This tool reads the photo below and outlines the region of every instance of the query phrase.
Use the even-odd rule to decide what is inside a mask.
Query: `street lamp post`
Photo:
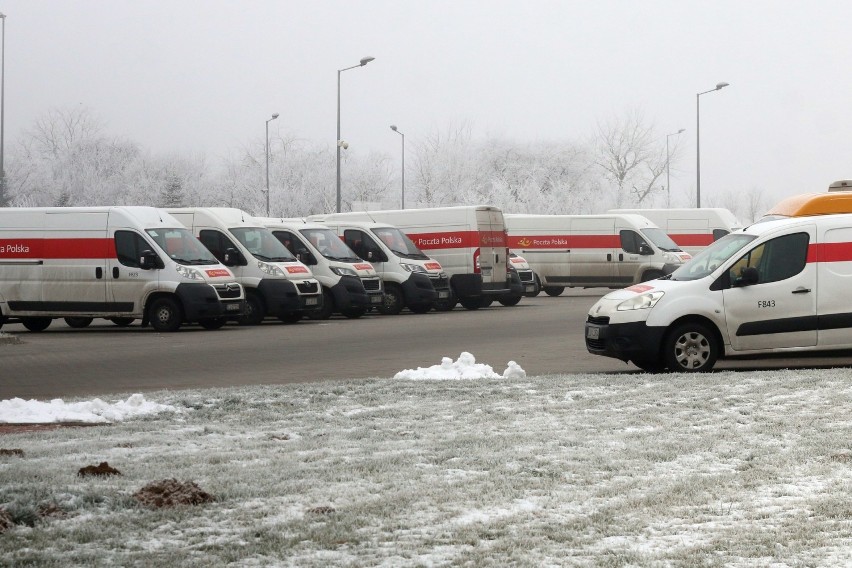
[[[667,134],[666,137],[666,176],[667,182],[666,186],[667,194],[667,207],[670,207],[670,176],[669,165],[670,161],[669,146],[669,138],[674,135],[678,135],[684,132],[686,130],[682,128],[675,133]]]
[[[402,158],[401,171],[401,209],[405,209],[405,188],[404,175],[405,167],[404,163],[405,151],[405,138],[404,133],[399,131],[396,125],[391,125],[390,128],[394,131],[401,135],[402,139],[402,150],[401,154]]]
[[[268,125],[270,121],[277,119],[279,115],[278,113],[273,113],[271,118],[266,120],[266,139],[265,137],[266,145],[266,216],[269,217],[270,215],[270,197],[269,174],[269,144]]]
[[[340,74],[344,71],[364,66],[376,58],[368,56],[361,59],[359,64],[354,66],[349,67],[337,70],[337,118],[336,159],[336,212],[341,212],[341,177],[340,172],[341,148],[344,143],[341,139],[340,116]]]
[[[0,206],[5,205],[4,201],[8,199],[6,192],[6,180],[4,164],[4,122],[5,118],[4,101],[5,63],[5,23],[6,15],[0,12],[0,20],[2,20],[2,38],[0,42],[2,42],[2,55],[0,61]]]
[[[730,85],[724,81],[716,84],[715,88],[704,92],[697,93],[696,98],[696,177],[696,207],[701,208],[700,197],[700,104],[699,106],[700,96],[712,92],[717,91]]]

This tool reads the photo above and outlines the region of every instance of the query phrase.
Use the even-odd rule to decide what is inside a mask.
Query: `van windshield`
[[[371,229],[373,233],[396,255],[403,258],[425,260],[429,259],[409,238],[396,227],[383,227]]]
[[[219,261],[210,252],[187,228],[170,228],[168,229],[149,229],[145,231],[171,259],[180,264],[187,265],[204,265],[219,264]]]
[[[324,228],[301,229],[300,231],[308,240],[315,249],[324,257],[330,260],[346,262],[360,262],[361,260],[343,241],[335,232],[330,229]]]
[[[228,229],[246,249],[257,259],[268,262],[294,262],[297,260],[288,249],[266,228],[254,227],[248,228],[241,227]]]
[[[726,235],[697,254],[689,261],[680,267],[671,274],[670,279],[681,281],[696,280],[707,276],[733,256],[750,242],[758,237],[751,235],[738,233]]]
[[[662,229],[656,228],[646,228],[641,230],[642,234],[663,251],[674,252],[678,252],[682,250],[677,245]]]

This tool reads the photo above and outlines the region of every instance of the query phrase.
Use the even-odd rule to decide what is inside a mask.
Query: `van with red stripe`
[[[319,283],[308,267],[291,254],[259,221],[240,209],[232,208],[171,208],[166,210],[189,228],[220,262],[231,268],[237,279],[245,287],[246,299],[245,314],[241,322],[246,325],[258,325],[268,317],[274,317],[285,323],[294,323],[321,308],[322,295]]]
[[[494,301],[511,296],[514,292],[508,265],[508,254],[503,213],[498,207],[482,205],[337,213],[316,216],[309,219],[322,219],[323,223],[351,221],[386,223],[399,228],[409,237],[416,247],[441,264],[449,277],[452,296],[448,301],[439,301],[436,307],[440,310],[452,309],[458,302],[467,309],[476,309],[489,305]]]
[[[585,326],[586,346],[590,353],[618,358],[649,371],[668,369],[674,371],[697,372],[711,370],[718,358],[852,348],[852,308],[845,299],[852,284],[852,214],[839,214],[789,218],[764,221],[726,236],[715,242],[669,276],[609,293],[591,307]]]
[[[260,222],[294,255],[311,268],[314,275],[321,284],[323,297],[323,308],[311,316],[317,319],[328,319],[334,313],[339,313],[345,317],[353,319],[359,318],[369,310],[383,305],[383,288],[382,281],[372,264],[359,258],[330,227],[297,218],[258,218]]]
[[[658,227],[642,216],[626,214],[584,215],[553,215],[505,214],[509,247],[512,252],[523,256],[534,272],[543,291],[551,296],[558,296],[568,287],[605,287],[618,288],[631,284],[660,277],[671,272],[690,258]]]
[[[431,310],[438,301],[447,301],[450,296],[449,280],[440,263],[425,254],[398,228],[387,223],[362,222],[345,220],[324,221],[322,216],[310,217],[333,229],[360,258],[371,263],[382,279],[384,286],[384,302],[377,310],[384,315],[397,315],[405,306],[414,313],[425,313]]]
[[[21,322],[30,331],[43,331],[57,318],[64,318],[70,327],[85,328],[96,318],[106,318],[120,326],[127,326],[137,319],[159,331],[175,331],[184,323],[197,323],[208,329],[218,329],[228,320],[242,316],[244,291],[229,269],[224,266],[176,219],[163,211],[149,207],[57,207],[53,208],[0,208],[0,324]]]
[[[612,209],[608,213],[638,214],[645,217],[665,231],[674,242],[684,251],[692,255],[696,254],[723,236],[740,229],[742,225],[733,213],[723,208],[649,208],[647,209]]]

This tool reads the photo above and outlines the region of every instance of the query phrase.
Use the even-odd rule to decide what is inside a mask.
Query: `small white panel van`
[[[676,208],[672,209],[654,208],[647,209],[612,209],[609,213],[639,214],[645,217],[665,231],[674,242],[683,250],[693,255],[723,236],[740,229],[743,225],[729,209],[719,208]]]

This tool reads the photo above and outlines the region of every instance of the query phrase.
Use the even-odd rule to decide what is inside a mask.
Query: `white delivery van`
[[[291,254],[259,221],[242,210],[234,208],[171,208],[166,210],[190,229],[220,262],[229,266],[245,289],[246,299],[246,308],[241,324],[258,325],[268,316],[275,317],[285,323],[294,323],[321,308],[322,295],[319,283],[308,268]]]
[[[244,291],[228,268],[219,263],[181,223],[169,214],[151,207],[58,207],[54,208],[0,208],[0,322],[19,322],[32,331],[43,331],[56,318],[64,318],[71,327],[86,327],[96,318],[106,318],[123,327],[138,319],[159,331],[175,331],[184,323],[197,323],[208,329],[220,328],[226,320],[242,316]]]
[[[693,255],[723,236],[740,229],[743,225],[729,209],[719,208],[678,208],[668,209],[660,208],[650,209],[612,209],[608,213],[637,214],[645,217],[665,231],[674,242],[684,251]]]
[[[314,275],[321,284],[323,292],[323,307],[313,317],[326,320],[335,312],[349,318],[359,318],[370,309],[380,307],[383,303],[383,288],[381,279],[372,265],[357,256],[330,227],[296,218],[259,218],[260,222],[299,259],[310,267]]]
[[[590,353],[618,358],[650,371],[663,370],[695,372],[711,370],[718,357],[724,357],[852,348],[852,315],[847,298],[852,282],[852,214],[836,214],[765,221],[726,236],[712,244],[669,276],[609,293],[591,307],[585,325],[586,346]]]
[[[503,214],[500,209],[492,206],[457,206],[453,207],[338,213],[309,217],[323,222],[358,221],[388,223],[401,229],[413,242],[415,246],[440,263],[450,280],[450,285],[453,296],[448,302],[439,302],[436,308],[440,310],[452,309],[458,301],[467,309],[476,309],[512,293]]]
[[[360,258],[371,263],[383,281],[384,289],[384,302],[377,310],[384,315],[398,314],[405,306],[414,313],[427,313],[439,300],[447,302],[450,296],[449,279],[439,263],[425,254],[398,228],[386,223],[379,223],[338,220],[321,223],[333,229]]]
[[[551,215],[505,214],[510,249],[525,258],[533,270],[542,288],[548,295],[557,296],[563,292],[565,287],[608,287],[615,288],[659,277],[671,272],[690,258],[658,227],[642,216],[627,214],[581,215]]]

